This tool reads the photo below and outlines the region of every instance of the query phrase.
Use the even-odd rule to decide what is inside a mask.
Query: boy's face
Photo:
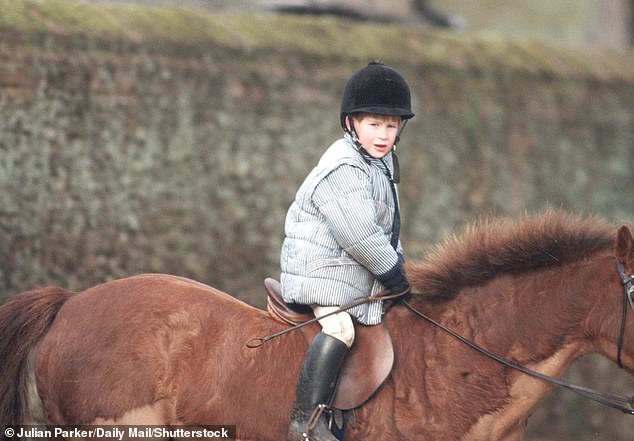
[[[353,117],[354,126],[360,143],[370,156],[379,159],[384,157],[391,152],[400,128],[401,118],[396,116],[390,116],[371,114],[364,114],[359,117]]]

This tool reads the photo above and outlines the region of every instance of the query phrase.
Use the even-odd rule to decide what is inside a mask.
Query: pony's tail
[[[27,393],[27,384],[28,374],[27,369],[29,353],[47,331],[61,306],[74,293],[55,287],[46,287],[16,295],[10,298],[0,306],[0,424],[11,425],[23,424],[28,400]]]

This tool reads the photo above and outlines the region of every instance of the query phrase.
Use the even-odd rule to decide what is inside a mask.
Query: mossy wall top
[[[404,223],[403,236],[409,258],[416,258],[443,234],[481,214],[516,214],[552,206],[619,219],[633,219],[632,165],[634,57],[628,52],[566,50],[535,42],[517,42],[435,32],[416,28],[272,15],[214,15],[188,9],[101,5],[64,1],[4,1],[0,1],[0,257],[0,284],[4,295],[48,282],[78,290],[102,280],[147,271],[173,272],[205,281],[257,304],[261,303],[260,282],[265,275],[276,275],[285,212],[300,182],[325,148],[340,135],[338,112],[340,92],[349,74],[377,57],[402,72],[412,87],[416,118],[407,126],[399,153],[404,167],[401,189]]]

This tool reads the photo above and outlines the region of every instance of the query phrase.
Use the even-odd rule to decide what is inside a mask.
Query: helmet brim
[[[404,119],[412,119],[415,115],[411,110],[391,107],[387,107],[379,105],[376,106],[368,105],[365,106],[361,106],[351,109],[347,114],[361,113],[365,113],[381,115],[390,116],[398,116]]]
[[[404,120],[408,120],[414,117],[416,115],[407,109],[386,108],[382,106],[362,106],[364,107],[355,108],[348,112],[344,113],[342,112],[340,116],[340,122],[342,127],[346,130],[345,117],[348,115],[353,115],[359,113],[363,113],[380,115],[391,116],[397,116]]]

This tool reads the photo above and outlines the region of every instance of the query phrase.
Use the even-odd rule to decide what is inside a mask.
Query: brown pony
[[[285,437],[298,371],[307,344],[301,332],[290,333],[254,350],[244,346],[251,337],[271,334],[285,328],[266,313],[206,285],[170,275],[142,275],[98,285],[76,295],[54,287],[16,295],[0,307],[0,423],[5,424],[34,423],[63,424],[158,424],[237,425],[238,439],[279,441]],[[579,356],[593,351],[615,361],[621,321],[623,293],[616,260],[623,264],[628,275],[634,273],[634,242],[627,226],[614,235],[614,228],[599,219],[586,220],[553,211],[519,221],[499,220],[479,222],[436,248],[423,262],[408,265],[408,276],[417,293],[410,301],[413,306],[498,355],[549,375],[561,376]],[[527,418],[551,388],[546,383],[504,367],[478,353],[398,305],[389,310],[385,318],[393,339],[396,359],[392,373],[374,396],[356,412],[355,424],[347,428],[346,440],[522,440]],[[626,321],[622,362],[628,374],[634,373],[634,319]]]

